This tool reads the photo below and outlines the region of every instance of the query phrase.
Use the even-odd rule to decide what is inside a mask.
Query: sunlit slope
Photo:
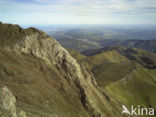
[[[109,47],[100,49],[96,50],[91,50],[84,53],[90,56],[86,56],[80,54],[80,53],[76,55],[73,54],[75,52],[71,51],[71,52],[76,58],[89,69],[92,71],[98,83],[102,88],[106,90],[113,96],[123,103],[129,105],[143,105],[149,107],[153,106],[152,107],[156,108],[156,95],[155,91],[156,87],[156,54],[149,53],[149,52],[133,48],[113,47]]]
[[[155,91],[156,87],[156,70],[150,70],[143,68],[139,66],[134,70],[134,71],[129,74],[128,73],[125,77],[118,81],[108,85],[106,87],[102,87],[105,89],[109,92],[115,97],[117,98],[125,104],[132,105],[140,105],[148,107],[152,107],[156,108],[156,95]]]

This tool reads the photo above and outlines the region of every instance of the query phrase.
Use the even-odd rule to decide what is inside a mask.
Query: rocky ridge
[[[21,29],[20,27],[20,32],[27,32],[19,39],[17,39],[16,43],[14,43],[10,45],[4,44],[6,45],[2,48],[7,52],[15,54],[15,56],[20,56],[24,54],[38,58],[44,61],[45,65],[50,67],[51,66],[55,67],[59,75],[65,79],[59,79],[66,82],[69,82],[71,88],[74,87],[72,90],[78,94],[79,96],[80,101],[87,114],[92,117],[116,117],[120,115],[117,105],[116,108],[113,104],[117,103],[116,102],[115,100],[111,98],[97,86],[97,85],[92,74],[85,69],[84,67],[80,66],[76,60],[55,40],[53,39],[45,33],[36,29],[32,28],[28,29]],[[27,33],[28,30],[34,33]]]

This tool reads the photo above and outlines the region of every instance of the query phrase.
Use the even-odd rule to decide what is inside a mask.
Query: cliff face
[[[17,99],[17,107],[25,111],[29,117],[36,117],[40,116],[49,117],[93,117],[116,117],[120,115],[116,101],[111,98],[97,86],[97,85],[92,74],[83,67],[78,64],[76,60],[72,57],[70,55],[57,41],[53,39],[43,32],[33,28],[25,29],[18,28],[15,34],[10,33],[15,41],[10,40],[8,45],[6,40],[10,37],[9,33],[5,38],[4,32],[0,37],[0,41],[6,42],[1,46],[0,53],[0,84],[7,85],[16,97]],[[5,30],[2,23],[0,28],[6,31],[16,26],[11,25],[5,26]],[[14,35],[19,34],[23,35],[16,39]]]

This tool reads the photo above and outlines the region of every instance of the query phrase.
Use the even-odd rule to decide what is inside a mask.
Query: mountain
[[[116,100],[117,99],[111,97],[107,92],[103,90],[98,86],[92,73],[83,66],[82,66],[71,56],[67,50],[66,50],[55,40],[42,31],[38,30],[34,28],[23,29],[17,25],[6,24],[0,23],[0,116],[7,117],[9,116],[14,117],[79,117],[120,117],[121,109],[121,103]]]
[[[151,26],[149,27],[145,26],[144,28],[143,26],[139,27],[117,26],[94,26],[86,27],[88,26],[85,27],[65,28],[61,27],[60,31],[58,27],[58,31],[47,31],[48,33],[49,34],[53,36],[58,41],[59,41],[62,46],[66,48],[71,48],[77,50],[81,52],[86,50],[87,49],[95,49],[103,47],[114,46],[133,47],[145,50],[147,50],[150,52],[156,53],[156,28]],[[52,30],[52,28],[49,28],[49,30]]]
[[[80,63],[87,67],[88,70],[91,70],[94,75],[99,86],[105,90],[109,93],[115,98],[117,99],[124,104],[129,106],[133,105],[138,106],[136,105],[140,105],[143,107],[148,107],[146,108],[152,107],[156,109],[156,102],[155,104],[156,96],[155,92],[156,86],[156,54],[150,53],[150,52],[134,48],[129,48],[113,46],[114,47],[106,47],[101,49],[89,50],[84,52],[85,55],[83,55],[78,52],[72,52],[75,50],[69,50],[69,51],[73,56],[74,57],[78,59]]]
[[[104,47],[113,46],[118,46],[129,47],[133,47],[149,51],[150,52],[156,53],[156,40],[104,40],[100,42],[102,44],[100,45]]]
[[[87,49],[96,49],[101,47],[100,44],[99,44],[95,42],[86,40],[72,39],[59,39],[61,40],[57,40],[63,47],[68,48],[74,49],[79,51],[83,51]]]
[[[72,25],[74,26],[60,26],[53,28],[51,27],[44,29],[47,33],[57,39],[57,40],[62,39],[86,39],[90,41],[95,41],[97,42],[103,40],[115,39],[116,40],[127,40],[131,39],[136,40],[156,40],[156,28],[155,26],[147,25],[137,25],[133,26],[127,25],[80,25],[78,26],[74,25],[76,26]]]
[[[114,46],[131,47],[137,48],[149,51],[149,52],[156,53],[156,40],[121,40],[115,39],[101,40],[97,42],[98,41],[90,41],[86,39],[87,40],[79,39],[61,39],[57,40],[63,47],[68,48],[74,49],[81,52],[85,51],[89,49],[95,49],[105,47]]]

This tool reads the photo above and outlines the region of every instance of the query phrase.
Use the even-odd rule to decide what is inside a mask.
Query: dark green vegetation
[[[101,49],[89,50],[82,54],[87,54],[88,56],[83,55],[73,50],[69,50],[73,57],[77,58],[80,63],[84,65],[93,72],[94,76],[95,76],[96,80],[101,87],[108,92],[114,97],[126,105],[141,105],[145,107],[154,107],[156,110],[156,92],[155,94],[156,86],[156,54],[153,54],[146,51],[134,48],[114,47],[106,47]]]
[[[156,53],[156,28],[151,26],[150,27],[146,26],[147,27],[139,26],[141,27],[115,26],[101,26],[89,27],[85,26],[87,27],[75,28],[77,27],[71,29],[65,28],[60,29],[59,27],[57,30],[56,26],[57,31],[49,31],[53,29],[51,28],[47,31],[49,35],[50,35],[60,42],[61,45],[66,48],[71,48],[79,51],[83,51],[87,49],[94,49],[103,47],[114,46],[133,47],[150,51]]]

